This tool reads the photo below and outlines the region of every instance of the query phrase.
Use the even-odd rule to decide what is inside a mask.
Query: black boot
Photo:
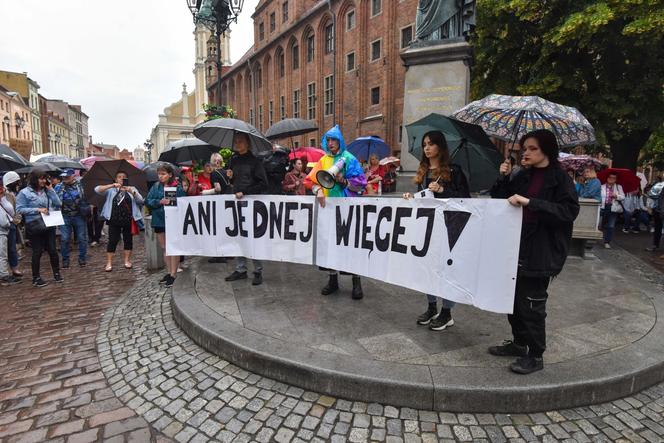
[[[321,294],[324,295],[329,295],[338,291],[339,288],[338,283],[338,275],[336,274],[330,274],[329,277],[328,283],[323,289],[322,287]]]
[[[445,329],[454,325],[454,321],[451,315],[451,309],[442,308],[440,313],[437,318],[433,320],[429,326],[429,330],[440,331],[445,330]]]
[[[417,319],[417,324],[422,325],[426,325],[430,323],[430,322],[438,317],[438,313],[436,303],[429,303],[427,311],[420,315]]]
[[[358,300],[363,298],[363,292],[362,290],[360,276],[353,275],[352,280],[353,285],[352,294],[352,299]]]

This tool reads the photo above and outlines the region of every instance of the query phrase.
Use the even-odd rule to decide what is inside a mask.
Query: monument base
[[[414,46],[400,53],[407,68],[405,79],[403,120],[404,130],[406,126],[432,113],[438,113],[444,115],[450,114],[468,103],[470,84],[470,70],[469,66],[472,59],[472,47],[462,39],[457,39],[438,43]],[[415,141],[406,135],[402,138],[401,165],[405,171],[416,171],[420,160],[409,153],[409,149]]]

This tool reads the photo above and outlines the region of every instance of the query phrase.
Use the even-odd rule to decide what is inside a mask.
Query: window
[[[350,10],[346,15],[346,31],[351,30],[355,28],[356,22],[356,17],[355,10]]]
[[[373,0],[371,1],[372,9],[372,16],[374,16],[380,14],[382,9],[382,0]]]
[[[317,138],[310,138],[309,141],[309,146],[314,147],[317,145]]]
[[[297,149],[300,147],[300,143],[299,141],[295,141],[294,144],[294,148]]]
[[[346,55],[346,70],[347,72],[352,71],[355,69],[355,54],[356,53],[352,52]]]
[[[296,44],[292,46],[292,69],[295,70],[299,68],[299,46]]]
[[[259,25],[259,40],[262,41],[264,40],[264,23],[261,22]]]
[[[371,89],[371,105],[378,105],[380,102],[380,87],[375,87]]]
[[[254,118],[254,110],[252,109],[250,109],[250,123],[252,126],[255,125]]]
[[[333,24],[330,24],[325,27],[325,53],[328,54],[332,53],[334,50],[334,29]]]
[[[268,122],[268,126],[272,126],[273,124],[273,119],[274,115],[273,110],[273,101],[270,100],[269,103],[269,109]]]
[[[371,43],[371,61],[375,61],[378,60],[381,56],[381,40],[377,40]]]
[[[248,80],[249,92],[252,92],[253,88],[253,79],[252,75],[249,75]]]
[[[275,12],[272,12],[270,15],[270,32],[274,32],[276,28],[276,16]]]
[[[285,57],[283,52],[280,52],[278,56],[279,75],[282,79],[283,78],[285,74]]]
[[[401,47],[402,49],[408,47],[411,43],[413,39],[413,29],[412,25],[402,29],[401,32]]]
[[[281,95],[283,96],[280,96],[280,118],[281,120],[285,119],[286,115],[285,106],[285,96]]]
[[[256,76],[257,88],[262,88],[262,68],[260,67],[257,68]]]
[[[306,39],[307,51],[307,63],[309,63],[313,61],[315,54],[315,37],[313,33],[309,33]]]
[[[325,77],[324,82],[325,89],[324,92],[325,106],[325,110],[324,115],[327,116],[334,114],[334,74],[329,76]]]
[[[300,116],[300,90],[298,89],[293,91],[293,118],[299,118]]]
[[[262,133],[263,129],[263,106],[261,105],[259,105],[259,111],[258,115],[259,125],[259,129]]]
[[[287,22],[289,17],[288,14],[288,1],[285,1],[282,5],[282,22],[285,23]]]
[[[315,82],[307,84],[307,101],[308,119],[313,121],[316,117],[316,107],[315,109],[316,101],[316,86]]]

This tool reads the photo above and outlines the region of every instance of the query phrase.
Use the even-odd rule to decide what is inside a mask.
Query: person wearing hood
[[[527,374],[543,369],[543,354],[546,348],[546,306],[550,281],[562,271],[572,238],[573,224],[580,210],[574,183],[558,163],[559,147],[555,136],[550,130],[542,129],[524,134],[519,143],[523,151],[522,164],[525,168],[512,177],[509,160],[500,165],[500,177],[490,192],[493,198],[505,198],[511,205],[523,208],[521,235],[513,313],[507,316],[512,329],[513,339],[487,349],[491,355],[519,358],[509,366],[514,373]]]
[[[367,185],[366,177],[363,169],[359,162],[346,148],[345,142],[339,126],[335,126],[326,132],[322,139],[322,146],[326,153],[316,164],[305,179],[305,186],[313,192],[321,207],[325,206],[326,197],[352,197],[360,195]],[[318,183],[316,176],[318,171],[328,169],[343,160],[343,167],[335,178],[336,182],[332,188],[326,189]],[[326,270],[330,273],[328,283],[321,291],[321,295],[328,295],[337,292],[339,288],[338,281],[338,272],[334,270]],[[361,299],[363,294],[359,275],[352,275],[353,286],[352,299]]]

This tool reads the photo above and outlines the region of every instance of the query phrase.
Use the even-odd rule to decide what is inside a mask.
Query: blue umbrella
[[[369,136],[365,137],[359,137],[347,146],[347,150],[355,156],[360,162],[367,161],[372,154],[376,154],[380,160],[381,159],[390,155],[391,151],[390,147],[380,138],[373,136]]]

